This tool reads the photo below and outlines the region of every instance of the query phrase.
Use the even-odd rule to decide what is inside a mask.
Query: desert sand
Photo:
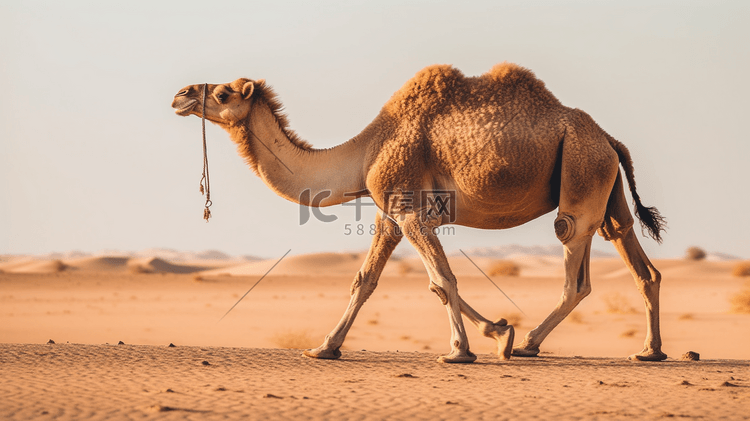
[[[362,310],[336,362],[303,358],[299,349],[317,346],[340,319],[349,297],[349,286],[364,257],[359,252],[288,256],[230,312],[226,313],[277,260],[189,259],[105,255],[55,259],[24,256],[1,256],[0,263],[0,415],[2,419],[237,418],[264,419],[623,419],[671,417],[714,419],[750,419],[750,314],[731,313],[730,297],[748,287],[747,277],[732,276],[732,261],[655,260],[662,273],[662,333],[668,360],[660,363],[628,362],[626,356],[640,350],[645,334],[645,311],[630,274],[619,259],[597,258],[591,262],[593,293],[546,339],[539,358],[499,361],[494,354],[494,343],[468,326],[471,349],[479,355],[476,364],[446,365],[435,362],[438,355],[449,351],[449,327],[445,310],[436,296],[427,290],[427,276],[417,258],[395,259],[388,264],[375,293]],[[520,255],[511,258],[521,268],[521,276],[492,276],[493,280],[519,307],[514,306],[463,255],[451,258],[462,296],[487,318],[505,317],[517,327],[517,342],[547,315],[559,298],[563,280],[561,260],[557,257]],[[496,259],[478,256],[473,260],[487,273]],[[701,361],[683,361],[679,357],[689,351],[699,352]]]

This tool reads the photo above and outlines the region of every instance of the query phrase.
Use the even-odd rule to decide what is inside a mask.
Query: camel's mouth
[[[181,116],[185,116],[189,115],[198,102],[196,99],[192,99],[182,104],[174,104],[173,107],[176,108],[175,113]]]

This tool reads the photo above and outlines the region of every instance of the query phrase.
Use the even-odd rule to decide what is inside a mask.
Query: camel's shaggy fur
[[[201,103],[203,85],[186,86],[176,95],[172,105],[178,115],[203,115],[226,130],[252,169],[279,195],[302,205],[331,206],[368,194],[379,208],[371,248],[352,285],[350,302],[343,317],[321,346],[304,354],[318,358],[339,358],[339,350],[360,308],[375,289],[380,273],[396,246],[405,236],[419,253],[430,277],[430,288],[447,308],[451,329],[451,353],[440,358],[445,362],[471,362],[476,358],[469,349],[462,314],[485,335],[497,340],[499,356],[537,356],[541,342],[591,291],[589,269],[591,239],[595,231],[612,242],[631,271],[646,304],[647,330],[644,350],[630,357],[643,360],[663,360],[659,327],[659,289],[661,277],[643,251],[633,231],[633,220],[625,197],[620,164],[635,204],[635,214],[652,237],[660,242],[665,221],[654,208],[643,206],[636,190],[632,159],[626,147],[600,128],[587,113],[564,106],[531,71],[514,64],[501,63],[482,76],[468,77],[449,65],[434,65],[421,70],[391,97],[370,125],[349,141],[330,149],[314,149],[289,128],[278,97],[263,80],[240,79],[224,85],[209,85],[206,104]],[[457,283],[434,230],[439,225],[454,224],[487,229],[502,229],[520,225],[558,208],[554,229],[565,250],[565,288],[559,303],[549,316],[513,349],[514,329],[503,319],[491,322],[471,308],[458,293]],[[437,209],[435,195],[442,195],[440,203],[451,205]]]

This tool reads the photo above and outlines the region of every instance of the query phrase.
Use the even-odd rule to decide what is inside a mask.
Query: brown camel
[[[438,359],[444,362],[473,362],[477,357],[470,351],[462,316],[466,317],[486,336],[496,339],[500,358],[538,355],[541,342],[591,291],[589,268],[591,240],[595,231],[613,243],[632,274],[646,304],[647,331],[644,349],[630,358],[642,360],[662,360],[659,315],[660,274],[645,255],[632,228],[634,222],[627,205],[619,164],[623,167],[635,204],[635,213],[653,238],[660,242],[663,220],[656,209],[643,206],[637,193],[630,154],[625,146],[607,134],[583,111],[563,106],[530,71],[514,64],[501,63],[480,77],[467,77],[451,66],[437,65],[424,68],[394,94],[371,124],[351,140],[330,149],[314,149],[290,130],[277,97],[264,80],[239,79],[228,84],[187,86],[178,92],[172,104],[177,114],[202,116],[226,130],[251,168],[280,196],[302,205],[332,206],[367,194],[379,208],[371,248],[352,285],[350,302],[342,318],[320,347],[304,352],[309,357],[335,359],[360,308],[375,289],[384,265],[404,234],[418,252],[430,276],[429,289],[437,294],[447,310],[451,327],[450,353]],[[562,298],[547,318],[513,348],[514,330],[503,318],[493,323],[476,312],[459,296],[456,282],[434,228],[447,223],[483,229],[513,228],[557,209],[554,231],[564,246],[565,283]],[[205,105],[202,98],[204,86],[208,93]]]

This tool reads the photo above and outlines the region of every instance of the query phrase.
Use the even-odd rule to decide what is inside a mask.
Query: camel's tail
[[[608,135],[607,136],[610,144],[618,154],[619,160],[624,169],[626,178],[635,204],[635,214],[640,221],[643,230],[648,232],[651,237],[660,244],[662,241],[661,232],[666,230],[666,220],[655,207],[647,207],[643,205],[636,190],[636,185],[634,175],[634,170],[631,156],[628,149],[620,142]]]

